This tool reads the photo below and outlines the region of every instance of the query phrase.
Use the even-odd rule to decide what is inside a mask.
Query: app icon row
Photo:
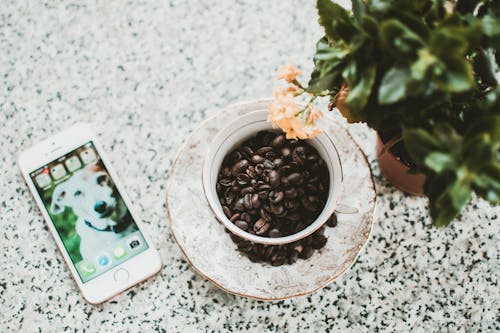
[[[49,169],[44,169],[43,172],[36,176],[35,179],[39,187],[45,187],[51,184],[52,179],[57,180],[63,178],[67,173],[66,168],[69,172],[73,172],[77,170],[82,167],[82,162],[86,165],[94,162],[98,159],[94,150],[90,148],[84,150],[79,154],[80,158],[76,155],[70,157],[64,161],[64,165],[60,163],[53,166]]]
[[[96,263],[98,267],[104,268],[110,266],[112,263],[112,258],[119,260],[123,258],[128,254],[127,250],[134,251],[138,250],[142,244],[140,238],[137,236],[132,236],[126,240],[127,248],[121,245],[116,246],[111,252],[112,256],[107,253],[103,253],[99,255],[96,259]],[[83,276],[88,277],[96,273],[97,269],[95,264],[89,261],[84,260],[78,263],[77,265],[80,272]]]

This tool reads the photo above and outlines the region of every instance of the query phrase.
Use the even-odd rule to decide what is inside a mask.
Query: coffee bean
[[[274,204],[278,204],[279,203],[283,200],[285,196],[283,192],[284,191],[276,191],[272,190],[274,191],[269,192],[269,201]]]
[[[264,219],[269,222],[272,221],[272,218],[269,212],[262,208],[261,208],[259,212],[260,212],[260,216]]]
[[[283,158],[287,159],[287,158],[291,157],[292,151],[293,150],[289,147],[283,147],[281,150],[281,154],[283,157]]]
[[[243,252],[249,252],[252,250],[252,246],[253,247],[251,242],[246,240],[243,240],[237,244],[239,250]]]
[[[266,147],[262,147],[258,149],[255,153],[259,155],[263,155],[262,156],[269,152],[273,151],[273,148],[268,146],[264,146]]]
[[[276,148],[280,148],[285,144],[286,140],[284,135],[282,134],[277,136],[276,136],[272,142],[272,147]]]
[[[326,225],[330,227],[334,227],[337,226],[337,218],[336,214],[332,214],[328,220],[327,219]]]
[[[270,170],[267,174],[265,178],[266,182],[268,182],[270,186],[274,188],[280,185],[280,176],[278,172],[274,170]]]
[[[248,223],[246,221],[240,220],[236,220],[234,223],[237,227],[241,229],[246,231],[248,228]]]
[[[234,223],[235,221],[240,219],[241,215],[241,213],[235,213],[235,214],[231,216],[230,221]]]
[[[313,236],[312,247],[315,249],[320,249],[326,245],[327,239],[325,236],[321,235],[315,235]]]
[[[297,251],[291,251],[288,256],[288,264],[293,264],[297,261],[299,254]]]
[[[228,216],[228,218],[231,217],[232,214],[230,209],[228,208],[230,207],[225,206],[221,207],[223,208],[223,211],[227,218]]]
[[[254,192],[254,188],[251,186],[247,186],[249,187],[245,187],[240,190],[240,194],[243,195],[245,195],[250,194]]]
[[[268,221],[263,218],[261,218],[257,220],[253,226],[253,231],[258,235],[262,235],[266,233],[269,229],[271,225]]]
[[[302,259],[306,259],[310,258],[313,254],[314,250],[311,246],[308,246],[303,249],[304,250],[300,253],[299,257]]]
[[[252,207],[258,209],[261,205],[261,203],[259,199],[259,195],[255,193],[254,193],[251,198],[252,203]]]
[[[269,231],[269,237],[273,238],[277,238],[282,236],[281,232],[277,229],[273,229]]]
[[[265,158],[259,155],[253,155],[251,161],[255,164],[259,164],[264,162]]]
[[[248,160],[244,159],[243,160],[239,160],[239,161],[235,163],[231,169],[231,173],[233,177],[235,177],[240,173],[244,171],[248,168],[249,164]]]
[[[289,183],[295,185],[301,185],[303,182],[303,175],[297,172],[291,174],[287,177]]]
[[[274,165],[270,160],[266,159],[265,159],[263,163],[262,163],[265,169],[274,169],[275,166]]]
[[[242,214],[241,212],[240,219],[246,221],[248,223],[250,223],[252,221],[252,217],[249,213],[245,212],[243,212]]]
[[[301,165],[305,162],[307,155],[306,157],[306,152],[304,147],[303,146],[299,146],[295,148],[294,147],[292,154],[292,158],[295,163],[297,163],[297,165]]]
[[[271,212],[276,215],[281,215],[284,211],[284,206],[280,204],[276,204],[272,203],[270,204],[271,210]]]

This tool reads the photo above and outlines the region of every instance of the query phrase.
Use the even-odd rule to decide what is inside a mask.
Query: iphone
[[[162,266],[160,256],[143,230],[140,220],[96,138],[88,124],[77,124],[23,152],[19,158],[19,164],[24,178],[48,226],[67,265],[83,296],[90,303],[97,305],[159,272]]]

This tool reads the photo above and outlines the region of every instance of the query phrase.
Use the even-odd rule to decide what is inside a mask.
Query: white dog
[[[58,214],[63,212],[65,207],[70,207],[78,218],[76,222],[76,231],[80,237],[80,252],[84,260],[94,261],[105,246],[118,240],[133,231],[133,225],[127,209],[122,199],[114,193],[114,187],[109,176],[98,164],[89,166],[77,171],[66,181],[57,185],[53,193],[51,207],[52,214]]]

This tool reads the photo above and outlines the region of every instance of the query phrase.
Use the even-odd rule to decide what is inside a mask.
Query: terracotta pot
[[[425,175],[421,174],[409,174],[408,172],[410,168],[401,161],[398,157],[393,154],[390,150],[398,141],[390,141],[385,144],[382,141],[379,135],[377,135],[377,144],[376,149],[380,168],[385,177],[395,186],[406,193],[421,196],[423,195],[423,187],[425,180]]]

